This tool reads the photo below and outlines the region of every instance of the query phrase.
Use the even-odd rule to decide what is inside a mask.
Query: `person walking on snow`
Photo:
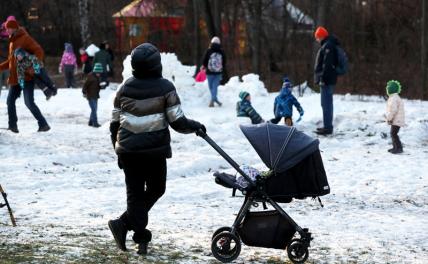
[[[147,254],[147,248],[152,236],[151,232],[146,228],[148,223],[148,213],[154,204],[165,192],[167,169],[166,159],[172,156],[171,151],[169,126],[181,133],[193,133],[199,130],[206,132],[205,127],[198,122],[186,118],[181,108],[180,99],[173,84],[162,77],[162,67],[160,54],[157,48],[149,43],[144,43],[135,48],[131,53],[132,77],[128,78],[118,90],[114,102],[114,108],[110,127],[112,143],[118,156],[118,166],[124,170],[127,195],[127,209],[118,219],[109,221],[108,225],[119,249],[126,251],[126,236],[128,231],[134,230],[133,241],[138,244],[138,254]]]
[[[10,73],[8,80],[9,86],[10,84],[9,93],[7,98],[8,114],[8,129],[15,133],[19,133],[17,122],[18,120],[16,112],[16,106],[15,104],[17,99],[23,90],[25,104],[30,111],[37,120],[39,128],[37,132],[44,132],[50,130],[50,128],[42,114],[34,101],[34,74],[30,72],[25,75],[24,84],[24,88],[22,89],[21,88],[18,82],[16,57],[14,55],[14,51],[19,47],[36,56],[39,61],[43,61],[44,53],[40,45],[28,34],[24,28],[20,27],[16,20],[10,20],[6,22],[5,27],[9,35],[9,46],[8,59],[0,64],[0,71],[6,70],[8,69]]]
[[[339,45],[337,38],[329,35],[328,31],[323,27],[318,27],[316,30],[314,35],[317,42],[319,42],[321,46],[317,53],[314,72],[315,72],[315,84],[320,86],[321,98],[321,104],[323,112],[323,127],[317,129],[316,133],[322,135],[333,134],[333,94],[338,75],[335,68],[338,63],[338,56],[336,47]]]
[[[100,85],[100,77],[103,70],[102,66],[99,62],[94,65],[93,71],[87,75],[87,77],[82,89],[83,96],[87,99],[90,107],[91,111],[90,117],[88,125],[96,128],[100,127],[97,118],[97,104],[99,97],[100,99],[99,93],[101,88]]]
[[[75,85],[74,75],[77,71],[78,66],[77,65],[76,57],[74,53],[72,44],[68,43],[65,43],[64,46],[65,47],[59,67],[59,73],[65,72],[64,73],[64,75],[66,83],[66,87],[69,88],[73,88],[77,85]]]
[[[388,97],[386,115],[386,119],[387,123],[391,126],[390,133],[392,141],[393,148],[387,151],[393,154],[398,154],[403,152],[403,147],[398,134],[401,126],[402,128],[405,124],[405,118],[404,103],[402,99],[400,98],[399,93],[401,93],[401,84],[395,80],[391,80],[387,82],[386,90]]]
[[[236,106],[237,116],[240,117],[249,117],[251,120],[252,124],[259,124],[264,122],[264,121],[251,104],[251,96],[248,92],[244,91],[239,92],[239,97],[242,101],[238,101]]]
[[[101,63],[103,67],[103,72],[101,75],[101,85],[102,89],[105,89],[109,84],[108,77],[111,70],[112,69],[111,56],[107,50],[106,49],[106,43],[104,42],[100,44],[100,49],[95,55],[93,60],[93,64],[97,63]]]
[[[212,38],[210,46],[206,52],[204,56],[202,64],[206,70],[206,73],[208,81],[209,88],[211,95],[211,100],[208,107],[214,107],[214,103],[216,103],[220,106],[223,104],[217,99],[218,87],[222,79],[223,71],[225,71],[226,60],[224,52],[221,47],[220,40],[217,36]]]
[[[299,112],[301,118],[304,113],[304,111],[300,104],[291,91],[291,82],[286,75],[283,79],[283,85],[278,96],[275,98],[274,105],[274,112],[275,118],[271,119],[271,123],[277,124],[283,118],[286,125],[289,126],[293,126],[292,113],[293,115],[293,104]],[[299,118],[298,122],[301,119]]]
[[[48,75],[43,65],[43,62],[39,61],[35,55],[27,53],[26,51],[21,48],[16,48],[14,54],[17,65],[17,74],[18,82],[21,88],[24,89],[25,79],[25,74],[29,72],[34,72],[34,78],[35,82],[42,90],[46,97],[46,100],[48,100],[53,96],[57,95],[57,90],[54,84]]]

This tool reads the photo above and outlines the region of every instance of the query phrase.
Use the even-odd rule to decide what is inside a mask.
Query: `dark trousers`
[[[392,141],[393,147],[393,149],[397,150],[401,150],[403,149],[402,144],[398,135],[400,128],[399,126],[391,125],[391,128],[390,133]]]
[[[23,90],[24,98],[25,104],[30,111],[38,122],[39,127],[42,127],[48,125],[45,119],[37,106],[34,101],[34,81],[24,82],[24,87],[23,89],[18,85],[12,86],[10,87],[7,99],[8,114],[9,122],[9,128],[17,128],[17,122],[18,120],[16,112],[16,101],[19,96],[20,98],[21,90]]]
[[[90,105],[91,111],[89,121],[89,123],[94,125],[98,124],[97,117],[97,100],[99,99],[88,99],[89,107]]]
[[[334,86],[332,85],[322,85],[321,88],[321,104],[323,112],[323,119],[324,129],[332,131],[333,129],[333,94]]]
[[[166,185],[166,173],[167,175],[166,158],[161,158],[151,157],[147,155],[135,154],[119,154],[119,161],[125,173],[125,178],[127,194],[127,209],[120,218],[123,220],[128,230],[134,230],[133,240],[137,243],[146,243],[150,241],[152,236],[150,231],[146,229],[148,222],[148,213],[157,200],[164,194]]]
[[[284,123],[288,126],[293,126],[292,118],[290,117],[284,117]],[[283,117],[276,117],[272,119],[271,118],[271,123],[278,124],[282,118]]]
[[[57,89],[55,86],[55,85],[49,76],[45,68],[41,68],[39,74],[35,74],[35,83],[43,92],[46,96],[49,96],[56,95],[57,91]]]
[[[67,88],[71,88],[75,87],[74,75],[75,67],[74,65],[64,65],[64,74],[66,82],[66,86]]]

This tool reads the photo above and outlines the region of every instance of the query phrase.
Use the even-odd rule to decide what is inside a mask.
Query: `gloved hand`
[[[33,67],[35,75],[36,74],[40,74],[40,65],[38,64],[34,64]]]
[[[393,121],[392,123],[392,120],[387,120],[387,124],[390,125],[392,125]]]
[[[299,110],[300,117],[301,116],[305,115],[304,114],[304,111],[301,107]]]
[[[62,68],[60,66],[58,69],[59,74],[60,73],[62,73]]]
[[[22,90],[23,88],[24,90],[24,85],[25,83],[23,79],[21,79],[20,81],[19,79],[19,84]]]
[[[195,131],[197,136],[201,136],[207,133],[205,132],[207,131],[205,126],[202,124],[198,122],[196,122],[196,131]],[[199,132],[201,131],[199,130],[202,130],[203,134]]]

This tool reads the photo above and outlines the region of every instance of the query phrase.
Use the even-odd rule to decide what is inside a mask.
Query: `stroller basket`
[[[279,249],[285,249],[287,245],[293,237],[296,231],[292,224],[287,221],[287,219],[281,216],[279,212],[274,210],[275,211],[266,211],[248,212],[244,220],[239,227],[238,230],[239,235],[244,243],[249,246],[270,248]]]

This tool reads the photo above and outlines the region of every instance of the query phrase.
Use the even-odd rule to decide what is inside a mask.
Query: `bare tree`
[[[423,0],[422,3],[422,21],[421,26],[422,24],[421,53],[421,62],[422,84],[422,93],[421,93],[424,99],[428,99],[428,86],[427,82],[428,78],[428,66],[427,62],[428,42],[428,0]]]
[[[79,0],[78,3],[78,7],[80,20],[79,21],[80,29],[80,33],[83,46],[87,46],[89,43],[90,38],[89,21],[89,0]]]

